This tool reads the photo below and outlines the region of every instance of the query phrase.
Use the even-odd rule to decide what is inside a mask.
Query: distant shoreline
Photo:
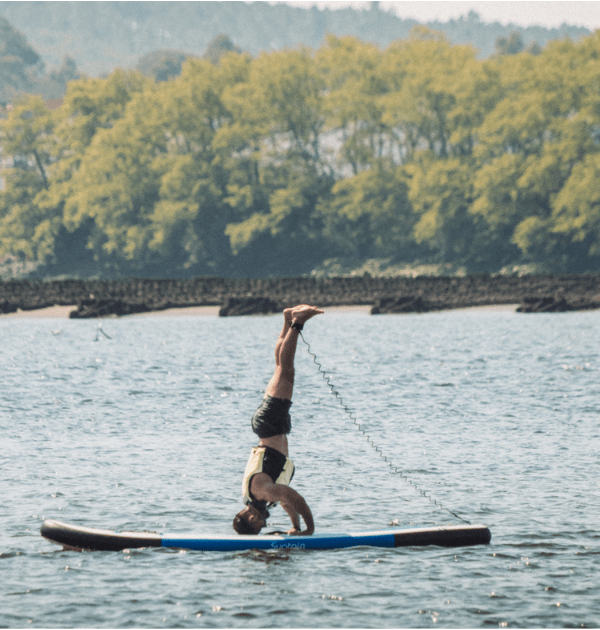
[[[127,317],[133,318],[148,317],[178,317],[182,316],[189,317],[218,317],[219,313],[219,307],[211,306],[200,306],[198,307],[189,307],[175,308],[158,311],[152,311],[144,313],[134,314]],[[68,318],[71,311],[77,309],[77,305],[70,306],[55,306],[25,311],[19,310],[13,313],[0,314],[0,319],[55,319]],[[370,306],[337,306],[335,307],[328,307],[327,311],[338,313],[342,312],[360,314],[369,314]],[[498,307],[491,307],[490,308],[495,309]]]
[[[185,307],[160,310],[128,315],[127,318],[170,317],[219,317],[219,307],[211,306],[200,306],[198,307]],[[38,309],[24,311],[20,310],[12,313],[0,313],[0,320],[17,319],[68,319],[70,312],[77,309],[77,305],[70,306],[54,306]],[[511,304],[462,307],[445,310],[488,313],[493,312],[516,312],[519,303]],[[367,305],[334,306],[326,307],[326,313],[333,314],[345,313],[346,314],[369,315],[371,307]]]
[[[522,312],[558,312],[600,309],[600,275],[491,276],[486,273],[462,277],[422,276],[413,278],[399,277],[390,278],[365,276],[360,277],[241,279],[206,277],[190,279],[68,280],[44,281],[38,280],[0,281],[0,317],[55,317],[91,318],[111,316],[184,315],[209,316],[276,313],[286,307],[301,303],[315,304],[325,309],[332,308],[385,314],[452,310],[470,308],[517,308]]]

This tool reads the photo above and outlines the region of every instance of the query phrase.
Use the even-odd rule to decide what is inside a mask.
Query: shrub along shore
[[[406,278],[356,277],[312,278],[234,279],[207,277],[183,280],[166,279],[90,280],[25,280],[0,282],[0,313],[35,310],[54,306],[77,305],[70,317],[95,317],[130,314],[196,306],[219,306],[221,316],[277,312],[288,306],[303,303],[317,304],[321,307],[365,305],[371,306],[371,313],[424,312],[468,307],[517,304],[521,312],[559,312],[600,308],[600,275],[566,275],[492,276],[484,274],[461,277],[426,277]]]

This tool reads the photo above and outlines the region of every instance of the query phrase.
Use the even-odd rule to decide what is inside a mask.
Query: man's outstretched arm
[[[290,517],[292,524],[292,529],[286,533],[290,535],[310,535],[314,533],[314,523],[311,510],[302,496],[292,488],[284,486],[284,494],[289,495],[285,498],[280,499],[282,508],[287,512]],[[307,528],[303,531],[301,530],[300,519],[301,516]]]

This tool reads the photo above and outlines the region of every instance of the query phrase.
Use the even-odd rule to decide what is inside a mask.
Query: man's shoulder
[[[270,495],[271,495],[273,489],[276,485],[271,476],[264,472],[257,472],[252,477],[250,481],[250,487],[251,493],[256,499],[270,501],[271,499]]]

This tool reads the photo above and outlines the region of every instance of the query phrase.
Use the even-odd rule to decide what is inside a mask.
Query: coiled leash
[[[321,364],[317,359],[316,355],[312,351],[310,345],[305,339],[300,329],[296,328],[302,340],[306,344],[308,353],[309,353],[330,390],[350,418],[357,429],[365,438],[368,443],[390,468],[391,472],[398,475],[410,486],[422,496],[438,507],[446,511],[456,518],[468,524],[472,523],[443,505],[439,501],[423,490],[408,477],[403,470],[394,465],[384,453],[375,443],[355,417],[331,381],[331,379],[323,369]]]

